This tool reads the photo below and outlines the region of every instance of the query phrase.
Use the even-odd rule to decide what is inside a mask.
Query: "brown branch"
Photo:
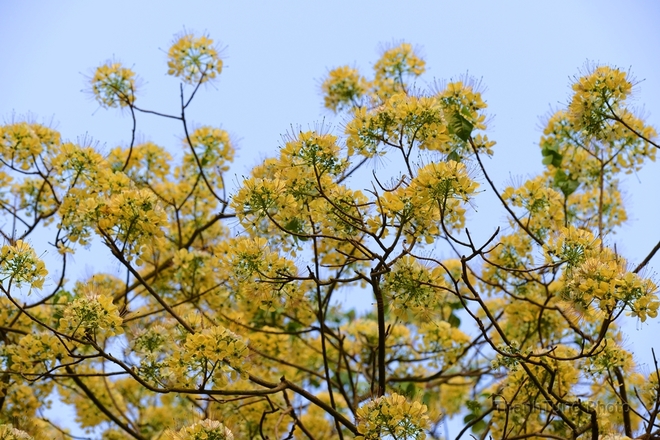
[[[624,376],[620,367],[615,367],[614,370],[618,383],[619,387],[618,393],[621,400],[623,406],[622,411],[624,426],[624,432],[627,437],[632,437],[632,428],[630,412],[630,406],[628,400],[626,389]]]
[[[377,305],[378,333],[378,351],[377,355],[378,373],[378,384],[376,394],[379,397],[385,393],[386,382],[386,367],[385,363],[386,351],[386,336],[384,299],[383,294],[380,288],[380,275],[372,274],[371,279],[372,289],[374,293]]]
[[[498,191],[490,177],[486,171],[485,167],[482,162],[477,149],[471,137],[468,140],[473,149],[475,156],[480,167],[485,177],[491,188],[509,214],[511,215],[514,220],[539,246],[543,246],[543,241],[536,236],[528,227],[523,224],[521,220],[517,217],[513,211],[502,197]]]
[[[660,241],[659,241],[650,252],[644,259],[633,271],[633,273],[639,273],[650,261],[654,256],[660,249]]]
[[[147,440],[147,438],[143,436],[138,432],[134,431],[131,427],[126,424],[118,417],[111,412],[98,398],[93,391],[88,388],[80,378],[76,376],[73,370],[68,365],[65,370],[70,374],[73,381],[102,413],[127,433],[136,439],[141,440]]]
[[[340,423],[356,435],[358,434],[357,427],[342,414],[309,392],[282,377],[281,379],[282,383],[286,384],[286,387],[299,394],[322,409],[327,412]]]
[[[605,103],[613,116],[608,117],[608,119],[612,119],[622,124],[623,125],[641,139],[659,149],[660,149],[660,145],[659,145],[646,137],[633,128],[631,126],[615,113],[609,102],[605,99]]]

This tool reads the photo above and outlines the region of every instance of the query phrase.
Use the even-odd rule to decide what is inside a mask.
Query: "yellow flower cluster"
[[[0,424],[0,439],[5,440],[30,440],[34,438],[26,432],[13,427],[12,424]]]
[[[34,380],[28,381],[24,379],[22,380],[17,380],[8,387],[4,393],[3,415],[11,420],[18,421],[27,417],[31,418],[35,417],[38,411],[51,394],[54,388],[54,384]],[[15,374],[14,377],[19,377]]]
[[[440,222],[448,229],[463,227],[465,219],[465,209],[463,205],[475,194],[479,184],[470,178],[464,163],[449,161],[443,162],[431,163],[420,169],[408,186],[401,186],[394,191],[388,192],[379,198],[378,211],[380,215],[367,223],[373,228],[378,228],[380,216],[387,219],[387,225],[397,227],[397,225],[409,223],[410,227],[405,229],[405,233],[408,238],[421,237],[428,243],[432,243],[437,235],[441,233]]]
[[[96,99],[102,107],[108,108],[115,107],[124,107],[133,105],[135,98],[136,84],[135,73],[130,69],[123,67],[119,62],[107,62],[97,68],[94,75],[91,80],[92,91]]]
[[[405,81],[408,76],[417,77],[424,73],[425,69],[425,61],[415,53],[411,44],[407,43],[403,43],[395,47],[385,50],[378,62],[374,66],[374,84],[379,96],[383,98],[387,97],[399,92],[405,91],[406,85]]]
[[[174,278],[180,283],[182,291],[191,296],[194,294],[207,289],[211,286],[215,286],[219,281],[217,270],[220,265],[213,256],[206,252],[194,249],[189,250],[182,248],[173,255],[173,266],[175,269]]]
[[[347,66],[342,66],[331,70],[321,86],[324,97],[324,106],[334,112],[337,112],[359,106],[360,101],[366,93],[369,85],[367,81],[358,73],[357,69],[351,68]]]
[[[410,402],[403,396],[396,393],[374,399],[357,410],[357,426],[358,434],[355,439],[372,440],[380,440],[383,436],[403,440],[423,440],[427,437],[425,431],[430,425],[427,410],[427,406],[418,402]]]
[[[159,386],[170,385],[166,374],[170,374],[168,368],[170,364],[168,360],[185,342],[186,334],[178,328],[175,319],[166,319],[144,323],[145,327],[133,327],[127,332],[130,343],[130,348],[138,360],[134,368],[140,377]]]
[[[19,372],[31,378],[30,375],[36,375],[51,371],[56,366],[57,361],[66,355],[66,349],[55,335],[47,333],[25,334],[16,344],[4,346],[0,352],[2,356],[8,359],[9,369],[15,372]]]
[[[225,256],[218,262],[234,275],[228,281],[235,291],[243,300],[257,304],[260,309],[271,312],[280,309],[289,301],[294,300],[300,295],[291,279],[297,272],[297,268],[293,262],[281,256],[269,247],[265,238],[259,237],[250,238],[242,237],[221,244],[215,250],[218,254]]]
[[[604,123],[613,110],[618,110],[620,105],[630,94],[632,90],[632,83],[628,80],[626,72],[607,66],[598,66],[591,73],[578,79],[573,85],[574,95],[569,106],[569,113],[572,121],[591,134],[596,134],[603,129]]]
[[[577,127],[570,120],[567,111],[560,110],[550,117],[540,143],[544,157],[543,163],[549,168],[541,179],[548,185],[564,193],[564,208],[556,211],[565,213],[565,223],[587,228],[598,227],[601,235],[607,234],[627,220],[627,215],[619,187],[619,179],[615,176],[621,172],[630,173],[638,171],[646,159],[655,160],[655,149],[635,136],[630,136],[630,132],[620,124],[607,125],[606,129],[611,136],[607,139],[601,137],[600,141]],[[650,127],[637,127],[640,131],[652,136]],[[636,125],[631,119],[631,127]]]
[[[562,406],[560,402],[579,402],[573,391],[582,374],[573,361],[564,361],[553,359],[544,359],[542,364],[528,363],[528,367],[536,381],[543,386],[550,398],[546,399],[543,394],[539,393],[538,388],[528,378],[528,373],[522,368],[513,368],[505,378],[485,391],[485,394],[491,394],[498,410],[493,412],[491,433],[499,439],[505,434],[501,431],[506,427],[515,426],[521,434],[536,433],[546,424],[549,414],[556,414],[553,408],[553,403],[566,412],[571,411],[570,407]],[[559,358],[569,358],[576,355],[575,350],[563,344],[558,344],[552,353]],[[552,433],[563,438],[570,436],[570,426],[560,422],[553,429]],[[499,365],[508,363],[498,354]]]
[[[10,201],[14,197],[11,190],[9,189],[13,189],[12,186],[13,177],[9,174],[3,171],[0,171],[0,201],[4,206],[8,206],[11,204]]]
[[[657,286],[651,281],[626,270],[625,265],[625,260],[615,255],[608,249],[604,249],[598,256],[586,258],[583,263],[573,269],[570,273],[570,277],[565,286],[564,295],[583,310],[587,310],[593,301],[596,301],[600,310],[610,313],[619,307],[626,305],[630,307],[632,315],[638,317],[643,323],[648,317],[657,318],[659,303],[656,294]]]
[[[62,317],[59,322],[59,327],[61,331],[73,337],[81,338],[86,337],[96,340],[102,337],[109,337],[123,333],[123,321],[119,314],[118,308],[113,302],[112,297],[103,293],[97,292],[93,285],[87,284],[83,288],[78,297],[66,305]]]
[[[192,84],[202,83],[214,78],[221,73],[223,63],[219,56],[219,54],[211,39],[206,36],[196,37],[192,34],[185,34],[177,39],[174,44],[170,47],[168,54],[168,74],[173,76],[180,77],[185,83]]]
[[[60,224],[69,234],[69,240],[86,243],[90,234],[90,228],[96,228],[115,242],[119,249],[125,252],[128,261],[132,261],[135,257],[139,258],[143,248],[158,244],[163,238],[164,232],[162,228],[167,220],[165,212],[160,206],[157,196],[149,188],[139,189],[132,186],[124,174],[105,169],[100,171],[94,187],[71,191],[64,200],[60,212],[62,219]]]
[[[81,146],[67,142],[61,146],[56,155],[52,160],[52,165],[58,178],[63,182],[68,180],[77,181],[79,177],[85,184],[92,184],[96,183],[98,173],[104,168],[104,158],[94,148],[87,146]]]
[[[546,259],[547,263],[553,263],[559,261],[567,263],[570,270],[585,261],[588,256],[595,256],[599,253],[601,241],[593,236],[591,232],[585,229],[581,229],[570,226],[570,227],[560,229],[557,234],[551,236],[545,247]]]
[[[409,96],[403,93],[397,93],[384,100],[383,104],[372,110],[362,107],[355,109],[352,120],[347,124],[345,132],[349,136],[346,140],[349,156],[357,153],[366,157],[371,157],[383,153],[377,149],[382,142],[392,146],[410,147],[414,144],[423,149],[432,150],[448,153],[448,149],[444,144],[450,140],[445,124],[444,114],[436,99],[425,97],[417,97]]]
[[[637,386],[636,390],[640,398],[647,407],[651,407],[652,403],[658,401],[660,394],[660,384],[659,380],[660,370],[650,370],[645,378],[641,373],[636,373],[631,379],[635,380]]]
[[[482,130],[486,128],[485,123],[485,115],[479,112],[488,106],[483,100],[480,92],[476,91],[473,86],[462,81],[457,81],[448,83],[443,90],[438,93],[437,97],[447,112],[460,115],[468,121],[474,127]]]
[[[93,224],[89,217],[80,212],[80,207],[85,199],[97,200],[102,186],[109,187],[108,179],[112,179],[117,183],[122,180],[121,187],[129,184],[126,176],[121,177],[106,167],[102,156],[91,147],[83,147],[70,143],[65,143],[60,149],[52,161],[52,166],[61,184],[68,186],[68,190],[59,207],[58,212],[60,219],[58,226],[67,232],[69,240],[87,245]],[[66,249],[60,249],[62,253]]]
[[[191,132],[189,139],[192,144],[191,146],[195,151],[202,167],[213,165],[217,171],[227,171],[228,167],[225,163],[233,161],[234,155],[234,150],[227,132],[218,128],[207,126],[203,126]],[[188,138],[185,142],[188,146]]]
[[[132,342],[132,348],[136,353],[144,356],[148,356],[152,355],[156,356],[165,352],[165,346],[170,342],[174,340],[174,336],[170,327],[159,324],[152,324],[146,328],[142,328],[135,332]]]
[[[384,51],[381,57],[374,66],[374,76],[373,81],[368,81],[354,68],[343,66],[330,70],[327,77],[321,85],[325,107],[335,112],[360,108],[364,106],[378,106],[395,94],[408,92],[408,81],[420,76],[425,70],[425,61],[417,54],[409,43],[402,43]]]
[[[0,126],[0,156],[7,165],[13,168],[25,171],[34,165],[35,158],[45,152],[50,152],[60,145],[61,140],[60,133],[40,124],[24,122],[17,123]]]
[[[433,272],[410,256],[405,256],[396,262],[391,271],[385,275],[382,289],[391,299],[390,306],[394,314],[400,317],[406,316],[409,311],[416,315],[426,319],[431,316],[444,298],[442,288],[446,286],[442,278],[436,279]]]
[[[117,229],[118,237],[121,241],[126,240],[131,233],[135,231],[152,236],[159,236],[163,234],[159,228],[165,221],[162,211],[158,208],[156,196],[150,191],[129,189],[113,195],[106,203],[100,203],[93,206],[86,206],[82,208],[88,212],[93,210],[99,213],[98,227],[105,230]]]
[[[471,148],[466,142],[474,129],[485,130],[485,115],[480,112],[486,107],[479,92],[461,82],[448,84],[446,89],[431,97],[410,95],[402,92],[391,94],[378,106],[373,109],[362,107],[355,108],[353,117],[346,127],[346,144],[350,155],[357,153],[366,157],[384,154],[384,150],[378,150],[381,145],[410,150],[413,146],[423,150],[436,151],[446,155],[454,154],[458,159],[471,154]],[[488,154],[492,154],[492,146],[496,144],[483,135],[476,135],[473,142],[477,149]]]
[[[297,211],[298,204],[291,192],[292,188],[288,188],[284,180],[277,178],[262,178],[254,177],[249,179],[245,179],[239,191],[232,199],[232,206],[241,222],[248,230],[259,230],[266,232],[272,227],[269,219],[278,214],[286,214]],[[304,190],[308,188],[303,186],[294,189],[299,195],[305,196]],[[302,227],[295,228],[295,232],[303,232]]]
[[[3,281],[9,279],[10,283],[14,283],[20,287],[21,284],[26,283],[32,287],[41,289],[48,273],[42,260],[37,257],[33,248],[28,244],[21,240],[17,240],[15,244],[10,244],[4,245],[0,251],[0,275]]]
[[[478,152],[483,153],[491,157],[494,153],[492,147],[496,145],[496,141],[490,140],[487,135],[480,134],[476,134],[473,138],[473,143]]]
[[[630,129],[618,122],[604,123],[596,135],[582,129],[573,121],[571,113],[565,110],[559,110],[549,118],[540,141],[540,146],[545,157],[544,162],[551,171],[561,170],[564,174],[582,183],[597,183],[602,172],[608,177],[623,171],[628,174],[640,170],[645,160],[655,161],[656,148],[631,133]],[[623,107],[616,113],[628,126],[649,139],[654,139],[658,135],[653,127],[646,124]]]
[[[471,343],[471,338],[465,333],[458,328],[451,325],[446,321],[432,321],[424,323],[420,326],[419,331],[421,338],[421,350],[434,355],[430,365],[436,368],[447,368],[455,363],[456,357],[462,353],[465,349],[467,344]]]
[[[232,205],[243,225],[251,232],[267,234],[283,242],[283,249],[290,250],[294,242],[305,241],[312,235],[316,234],[339,240],[354,237],[362,228],[363,209],[366,209],[367,199],[362,192],[349,189],[334,182],[334,178],[341,175],[347,168],[349,162],[339,158],[340,149],[334,136],[312,132],[301,132],[281,149],[280,158],[268,160],[253,171],[253,177],[244,181],[242,187],[232,200]],[[338,242],[330,242],[330,247],[341,246]]]
[[[287,142],[281,150],[279,159],[270,159],[253,170],[253,178],[244,180],[243,187],[235,197],[232,204],[240,216],[250,213],[261,217],[278,213],[299,213],[302,206],[320,195],[322,189],[334,187],[330,176],[339,176],[346,168],[349,163],[339,158],[340,149],[337,145],[335,136],[313,132],[300,132],[297,137]]]
[[[164,433],[164,439],[175,440],[233,440],[234,438],[233,433],[219,421],[210,419],[206,419],[176,431],[168,430]]]
[[[649,317],[657,317],[660,304],[656,295],[657,287],[652,281],[627,270],[625,260],[608,248],[601,248],[600,243],[590,232],[571,228],[564,228],[560,234],[549,242],[546,248],[546,255],[551,262],[554,258],[567,262],[566,279],[562,296],[573,304],[579,311],[586,312],[595,303],[600,311],[610,314],[618,308],[629,307],[631,315],[638,317],[643,322]]]
[[[339,158],[340,149],[335,136],[327,134],[322,134],[312,131],[300,132],[297,137],[287,142],[280,152],[280,173],[288,180],[300,174],[314,178],[314,180],[320,176],[327,173],[333,176],[338,176],[345,170],[348,165],[347,161]]]
[[[157,189],[160,189],[166,185],[170,172],[170,163],[173,157],[164,148],[151,142],[147,142],[140,144],[134,145],[130,153],[130,158],[128,163],[123,171],[131,180],[141,187],[148,184]],[[120,147],[117,147],[111,151],[105,160],[110,169],[118,171],[124,168],[129,151]]]
[[[525,211],[518,217],[526,219],[528,228],[535,234],[543,238],[548,231],[558,230],[564,226],[564,219],[563,198],[559,192],[548,186],[546,176],[541,176],[526,181],[523,185],[517,188],[507,187],[502,194],[502,198],[509,203],[511,207],[521,207]]]
[[[433,163],[429,164],[419,170],[410,187],[415,189],[416,197],[425,198],[440,205],[442,210],[450,211],[454,209],[462,202],[468,202],[470,197],[476,192],[479,184],[469,177],[466,166],[461,162],[451,161]],[[425,206],[424,200],[414,200],[416,206]]]
[[[635,365],[633,359],[632,354],[619,346],[613,341],[608,338],[602,349],[597,352],[594,356],[589,358],[586,363],[585,371],[593,375],[596,374],[603,374],[607,375],[614,368],[621,368],[625,371],[632,371]]]
[[[174,384],[187,387],[204,387],[211,385],[216,389],[224,388],[232,380],[236,380],[245,376],[245,372],[242,366],[248,353],[247,344],[237,335],[221,326],[213,326],[193,334],[187,334],[186,339],[182,347],[164,361],[163,376],[169,379]]]

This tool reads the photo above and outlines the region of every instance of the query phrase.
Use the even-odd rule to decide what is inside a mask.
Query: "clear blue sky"
[[[530,176],[541,170],[539,118],[568,100],[570,79],[587,60],[630,68],[641,81],[636,98],[651,124],[660,127],[660,1],[644,1],[370,1],[154,1],[136,0],[92,1],[0,0],[0,117],[5,123],[30,113],[37,122],[45,122],[59,129],[65,138],[93,137],[103,152],[129,141],[129,115],[100,109],[85,90],[85,80],[101,62],[113,57],[132,67],[143,79],[142,91],[138,96],[139,106],[174,113],[178,105],[178,81],[166,75],[166,51],[175,34],[185,29],[206,33],[226,47],[224,71],[215,86],[202,91],[189,112],[193,123],[218,125],[230,132],[239,145],[238,160],[233,172],[240,177],[261,159],[276,152],[282,134],[292,126],[312,127],[324,118],[332,122],[334,118],[322,108],[319,84],[328,69],[347,63],[368,72],[378,55],[379,44],[403,40],[418,46],[428,62],[427,80],[455,78],[466,72],[484,81],[491,119],[489,137],[497,141],[495,158],[488,163],[500,188],[516,178]],[[660,164],[653,164],[626,183],[631,222],[616,236],[617,250],[634,262],[640,260],[660,238],[658,189],[660,185]],[[180,130],[175,123],[141,114],[139,122],[140,137],[178,150]],[[658,335],[658,321],[629,328],[630,342],[639,359],[647,359],[652,335]],[[478,202],[478,216],[491,221],[504,218],[496,204],[486,200]],[[490,234],[492,224],[486,223],[482,235]],[[660,256],[652,264],[659,269]]]

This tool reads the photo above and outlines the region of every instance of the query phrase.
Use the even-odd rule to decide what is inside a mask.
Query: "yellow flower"
[[[168,54],[168,74],[173,76],[180,77],[185,83],[192,84],[202,83],[214,78],[221,72],[223,63],[220,58],[217,50],[213,44],[213,40],[206,36],[196,37],[192,34],[185,34],[178,38],[170,48]]]
[[[135,99],[135,93],[136,85],[135,74],[131,69],[125,68],[118,62],[107,62],[97,68],[91,81],[92,91],[97,101],[104,107],[125,107],[133,104]]]
[[[405,397],[396,393],[380,397],[371,401],[357,410],[358,434],[356,439],[373,440],[379,440],[384,435],[390,435],[394,438],[405,440],[424,440],[426,436],[424,430],[429,428],[430,424],[427,412],[427,406],[418,402],[408,402]]]
[[[102,292],[98,291],[93,284],[87,283],[82,286],[81,295],[68,304],[65,309],[62,317],[59,322],[60,329],[65,332],[73,336],[80,337],[82,336],[79,330],[85,332],[85,336],[93,336],[97,338],[103,336],[113,336],[123,333],[123,320],[120,316],[117,306],[113,302],[113,298]]]
[[[411,44],[407,43],[402,43],[395,47],[385,50],[379,61],[374,66],[375,77],[374,81],[376,92],[380,97],[387,97],[401,91],[405,90],[406,86],[404,79],[409,76],[416,77],[420,76],[425,70],[425,61],[415,53]]]
[[[233,440],[234,438],[233,433],[219,421],[210,419],[206,419],[176,431],[169,429],[164,432],[164,438],[172,440]]]
[[[229,168],[223,163],[232,161],[234,156],[234,150],[227,132],[217,128],[207,126],[203,126],[195,130],[190,134],[189,138],[193,145],[189,145],[196,151],[197,159],[203,166],[212,164],[216,170],[225,171]],[[184,142],[188,145],[188,137]],[[195,160],[191,156],[188,160]]]
[[[29,440],[34,438],[26,432],[13,427],[11,424],[0,424],[0,439],[7,440]]]
[[[361,99],[366,93],[368,85],[366,80],[360,76],[357,70],[347,66],[343,66],[330,71],[327,78],[323,83],[321,87],[324,95],[324,103],[325,107],[335,112],[350,108],[358,105]]]
[[[30,245],[22,240],[17,240],[15,244],[4,245],[0,252],[0,276],[8,278],[19,286],[23,283],[27,283],[36,288],[42,288],[48,271],[46,270],[44,262],[38,258]]]

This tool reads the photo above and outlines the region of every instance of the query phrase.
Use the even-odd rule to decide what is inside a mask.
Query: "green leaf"
[[[424,392],[422,396],[422,403],[430,407],[432,404],[436,396],[435,393],[428,392]]]
[[[404,389],[403,388],[404,393],[407,397],[412,398],[414,397],[417,391],[417,388],[414,383],[410,382],[408,383],[407,383]]]
[[[557,168],[559,168],[563,159],[563,155],[558,151],[558,147],[554,145],[549,144],[543,144],[542,153],[543,157],[544,156],[543,160],[543,164],[547,166],[551,165]]]
[[[467,400],[466,404],[469,410],[474,413],[480,414],[481,412],[481,404],[476,400]]]
[[[487,426],[486,422],[484,420],[480,420],[471,427],[471,431],[475,433],[478,433],[483,431]]]
[[[454,314],[452,313],[449,317],[447,321],[452,327],[457,328],[460,326],[461,322],[460,318],[459,318]]]
[[[447,156],[447,161],[450,161],[461,162],[461,156],[457,153],[456,149],[449,154]]]
[[[579,186],[579,181],[575,179],[571,178],[571,176],[566,174],[563,170],[559,169],[555,172],[554,179],[554,185],[567,197],[577,190]]]
[[[453,302],[449,304],[450,308],[453,310],[460,310],[464,308],[462,303],[458,301],[457,302]]]
[[[68,291],[64,290],[60,290],[54,295],[52,300],[54,304],[66,304],[73,300],[73,295]]]
[[[302,326],[298,321],[292,320],[286,323],[285,330],[289,332],[294,332],[299,331],[302,327]]]
[[[467,141],[469,138],[473,129],[473,124],[469,121],[460,113],[456,111],[452,111],[449,115],[448,122],[448,128],[450,133],[454,134],[463,141]]]
[[[295,217],[290,220],[284,225],[284,229],[294,234],[298,234],[303,235],[305,234],[304,229],[304,224],[301,220]],[[293,235],[296,240],[306,241],[310,238],[306,237],[301,237],[297,235]]]
[[[52,316],[55,321],[57,322],[64,317],[64,308],[62,307],[58,307],[54,312]]]

